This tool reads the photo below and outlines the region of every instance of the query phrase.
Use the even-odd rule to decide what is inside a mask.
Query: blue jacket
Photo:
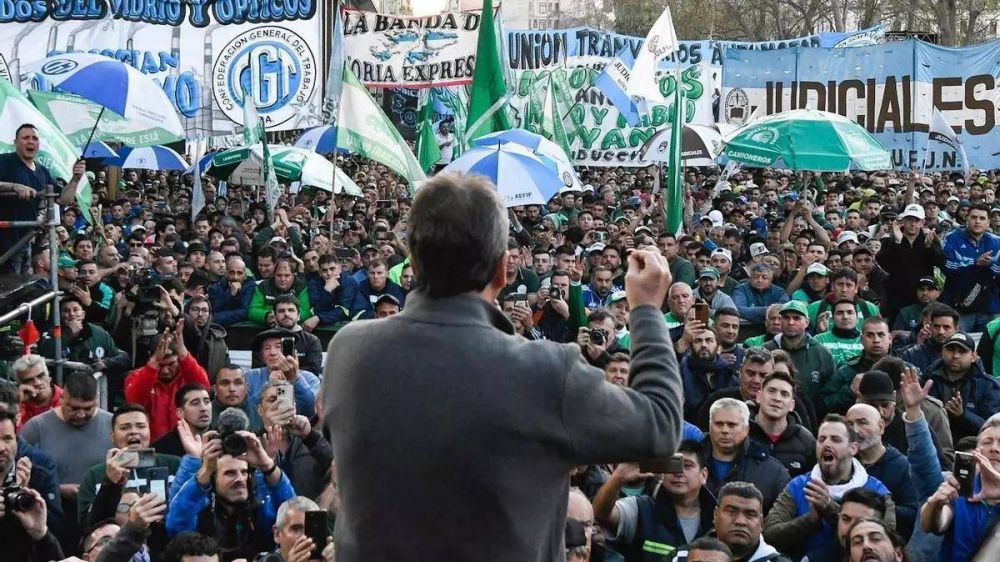
[[[940,553],[940,562],[967,562],[973,559],[984,541],[985,535],[990,523],[1000,512],[1000,504],[991,507],[982,502],[976,503],[969,502],[967,498],[959,497],[952,505],[954,512],[953,519],[945,534]],[[977,492],[978,490],[978,476],[977,478]]]
[[[910,463],[902,453],[892,446],[888,446],[884,455],[878,461],[865,467],[869,475],[882,482],[891,493],[895,504],[896,524],[896,529],[907,541],[913,532],[914,525],[921,502],[911,477]]]
[[[212,490],[211,485],[203,487],[193,478],[189,478],[180,488],[170,501],[166,519],[167,532],[171,537],[186,531],[198,531],[199,517],[202,511],[213,506]],[[295,492],[287,476],[283,473],[278,483],[273,486],[267,483],[265,478],[258,470],[255,475],[256,482],[255,493],[260,504],[257,513],[257,528],[270,530],[275,522],[279,506],[287,500],[295,496]]]
[[[389,294],[396,298],[402,307],[405,300],[405,291],[398,285],[390,280],[386,280],[386,285],[382,291],[374,292],[371,287],[367,279],[358,284],[356,311],[364,311],[360,318],[370,319],[375,318],[375,311],[374,307],[376,299],[385,294]]]
[[[942,345],[938,344],[931,339],[927,339],[923,343],[917,344],[906,349],[898,355],[902,360],[914,366],[922,373],[926,373],[930,365],[941,358]]]
[[[237,295],[233,296],[230,292],[228,280],[223,279],[209,286],[208,296],[212,309],[213,320],[222,326],[227,326],[246,321],[249,308],[257,284],[251,279],[246,279]]]
[[[699,410],[707,397],[716,391],[739,386],[738,371],[733,365],[719,358],[710,362],[697,359],[688,354],[680,360],[680,369],[684,392],[684,416],[686,421],[696,424]],[[708,373],[713,373],[712,381],[709,383]]]
[[[358,284],[346,270],[339,275],[340,285],[331,293],[324,288],[325,283],[320,276],[309,277],[308,286],[310,301],[313,307],[313,312],[320,320],[320,325],[330,325],[349,320],[359,311],[356,307]]]
[[[321,380],[314,374],[308,371],[299,371],[299,377],[293,385],[296,408],[297,414],[312,418],[315,414],[315,403]],[[270,371],[266,366],[245,371],[248,388],[248,406],[247,411],[251,427],[261,426],[262,422],[257,411],[257,407],[260,403],[263,387],[270,377]]]
[[[945,238],[944,244],[945,266],[944,270],[945,282],[940,301],[953,305],[965,296],[982,273],[991,272],[994,279],[1000,276],[1000,237],[989,232],[984,233],[978,242],[972,239],[965,228],[951,232]],[[989,299],[985,306],[976,311],[983,313],[1000,313],[1000,295],[995,284],[989,283]],[[992,262],[990,267],[976,265],[977,258],[986,251],[992,252]]]
[[[602,298],[597,292],[592,283],[582,287],[582,295],[585,308],[592,309],[607,307],[610,296],[621,289],[619,287],[612,285],[607,295]]]
[[[796,502],[796,518],[809,512],[810,505],[806,499],[804,491],[812,475],[810,471],[793,479],[788,483],[787,489]],[[821,517],[820,530],[808,537],[804,542],[803,551],[809,552],[828,548],[829,543],[834,542],[835,531],[824,518]],[[881,481],[869,475],[863,487],[874,492],[880,496],[891,496],[890,492]]]
[[[764,324],[766,319],[766,310],[772,304],[788,302],[789,298],[788,294],[778,286],[772,284],[768,290],[763,292],[758,291],[751,286],[749,282],[744,282],[737,286],[731,295],[742,320],[750,324]]]
[[[929,379],[933,381],[929,395],[947,403],[956,391],[961,393],[964,404],[963,415],[958,418],[948,415],[953,436],[956,443],[961,437],[977,435],[979,430],[987,418],[1000,411],[1000,382],[987,375],[979,361],[973,364],[971,373],[957,381],[948,380],[943,371],[943,360],[937,360],[923,373],[925,381]]]
[[[943,481],[942,468],[926,417],[922,415],[918,420],[912,422],[904,419],[906,437],[908,442],[907,456],[910,464],[910,476],[919,500],[921,504],[934,494]]]

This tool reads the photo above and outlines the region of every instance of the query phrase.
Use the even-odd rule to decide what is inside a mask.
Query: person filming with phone
[[[296,412],[310,418],[315,414],[315,403],[320,384],[319,378],[311,372],[300,368],[294,332],[278,328],[264,331],[258,334],[251,343],[252,353],[263,360],[264,366],[246,371],[246,383],[248,390],[248,398],[246,412],[250,419],[251,427],[261,427],[262,423],[257,408],[263,400],[263,390],[269,380],[286,381],[292,385],[294,392]]]
[[[519,338],[495,302],[508,283],[509,218],[493,186],[482,177],[445,173],[430,180],[417,192],[409,219],[411,261],[419,283],[400,314],[380,321],[348,324],[331,341],[324,379],[325,418],[334,448],[342,506],[333,536],[339,562],[378,560],[479,560],[487,553],[492,561],[563,560],[570,470],[578,466],[632,459],[669,457],[676,451],[682,427],[682,393],[677,363],[660,309],[672,278],[666,260],[655,251],[639,250],[629,254],[626,291],[631,309],[631,383],[628,389],[607,382],[602,371],[588,364],[580,347]],[[449,520],[462,522],[442,532],[441,519],[426,514],[445,514]],[[608,336],[615,334],[615,318],[606,313]],[[415,480],[420,485],[385,485]],[[385,341],[400,342],[387,351]]]

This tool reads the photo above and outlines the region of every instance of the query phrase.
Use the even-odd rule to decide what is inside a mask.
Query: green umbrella
[[[284,182],[298,181],[304,186],[311,186],[328,191],[334,191],[333,178],[336,171],[336,193],[345,193],[357,196],[362,196],[362,190],[349,176],[324,157],[314,152],[299,148],[275,145],[269,145],[271,160],[277,178]],[[261,166],[263,162],[263,146],[259,144],[250,147],[238,147],[216,153],[206,174],[239,185],[263,185]]]
[[[783,112],[755,120],[727,136],[724,152],[728,158],[753,167],[780,167],[795,170],[827,171],[834,172],[852,169],[871,170],[892,169],[891,155],[869,132],[855,122],[838,114],[810,109],[802,109]]]

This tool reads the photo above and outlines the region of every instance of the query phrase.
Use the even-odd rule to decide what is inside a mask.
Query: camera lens
[[[34,497],[26,491],[17,486],[4,490],[5,503],[11,511],[22,512],[30,511],[34,505],[35,501]]]
[[[244,439],[240,435],[234,434],[230,434],[223,437],[222,442],[224,454],[225,453],[232,456],[241,456],[247,452],[247,445]]]

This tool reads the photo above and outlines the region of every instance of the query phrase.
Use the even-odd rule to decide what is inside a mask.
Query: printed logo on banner
[[[738,126],[742,126],[750,116],[750,106],[749,99],[745,91],[740,88],[733,88],[726,97],[725,104],[725,118],[727,123]]]
[[[752,131],[748,135],[748,140],[760,144],[771,145],[776,143],[780,135],[779,131],[772,127],[762,127]]]
[[[44,64],[41,68],[41,73],[48,75],[58,75],[67,73],[77,68],[78,64],[76,61],[67,59],[55,59]]]
[[[242,121],[243,92],[248,90],[267,128],[276,127],[294,119],[292,125],[310,116],[310,100],[318,82],[318,67],[314,54],[304,38],[289,29],[276,26],[261,26],[236,36],[223,48],[214,65],[212,81],[215,99],[227,117],[238,124]]]
[[[458,34],[449,31],[432,30],[401,30],[384,33],[384,41],[379,41],[379,45],[370,46],[371,54],[381,61],[386,62],[399,55],[408,64],[415,64],[427,62],[433,58],[437,58],[444,49],[458,43]]]

